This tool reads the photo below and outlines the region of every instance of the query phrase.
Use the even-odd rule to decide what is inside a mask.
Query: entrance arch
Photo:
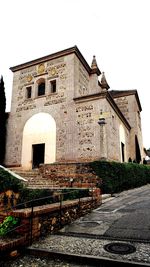
[[[54,119],[50,114],[41,112],[32,116],[26,123],[24,127],[23,133],[22,146],[22,156],[21,163],[23,168],[28,169],[34,168],[39,166],[40,163],[51,163],[55,162],[56,156],[56,124]]]

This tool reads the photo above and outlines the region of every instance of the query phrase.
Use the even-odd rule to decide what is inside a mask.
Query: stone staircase
[[[11,171],[12,171],[19,175],[27,180],[26,184],[28,188],[35,189],[52,189],[73,187],[74,188],[89,188],[94,187],[96,186],[98,182],[98,178],[91,168],[89,164],[90,163],[55,163],[51,164],[47,164],[43,165],[38,169],[28,170],[24,170],[20,168],[12,168]]]
[[[29,170],[24,170],[19,167],[20,168],[11,168],[11,172],[12,171],[22,177],[26,179],[28,181],[23,183],[29,188],[32,189],[52,189],[50,188],[54,189],[59,187],[57,182],[55,182],[50,179],[45,178],[39,173],[39,169]]]

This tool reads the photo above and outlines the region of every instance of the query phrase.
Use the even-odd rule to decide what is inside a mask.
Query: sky
[[[13,66],[63,50],[76,45],[90,66],[94,54],[100,70],[105,72],[106,78],[111,89],[116,90],[122,90],[137,89],[142,108],[141,116],[142,120],[143,143],[145,148],[150,148],[149,102],[150,88],[149,80],[150,74],[150,0],[52,0],[0,0],[0,32],[1,36],[0,47],[0,75],[3,75],[7,102],[7,111],[10,111],[13,75],[9,68]]]

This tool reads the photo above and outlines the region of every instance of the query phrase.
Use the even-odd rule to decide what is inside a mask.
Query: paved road
[[[71,224],[62,229],[62,232],[66,233],[83,234],[90,234],[100,236],[104,238],[129,239],[137,241],[150,241],[150,184],[139,188],[127,191],[117,194],[110,200],[104,203],[100,207],[89,214],[83,217]]]

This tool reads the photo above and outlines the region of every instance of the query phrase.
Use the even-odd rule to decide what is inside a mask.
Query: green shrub
[[[0,236],[4,236],[8,234],[10,230],[11,231],[14,227],[15,228],[19,222],[19,219],[12,216],[7,216],[7,218],[6,216],[4,220],[0,225]]]
[[[12,190],[15,193],[19,193],[19,199],[17,200],[17,204],[26,202],[40,198],[42,198],[52,196],[52,192],[51,190],[43,189],[29,189],[23,184],[22,180],[17,179],[17,178],[2,168],[0,168],[0,193],[4,192],[8,190]],[[35,206],[41,205],[45,204],[52,203],[52,198],[51,199],[41,200],[40,202],[35,200],[34,205]],[[30,207],[31,205],[31,203],[29,203],[25,206]],[[22,206],[18,206],[18,208],[24,207],[23,204]]]
[[[53,203],[53,190],[47,189],[30,189],[25,187],[19,192],[20,194],[18,201],[18,208],[31,207],[33,204],[33,206],[37,206],[42,205],[49,204]],[[25,205],[23,204],[20,203],[25,203]],[[47,199],[42,199],[45,198]],[[41,200],[36,200],[39,199]]]
[[[23,189],[23,185],[22,181],[18,179],[9,173],[4,170],[5,169],[0,168],[0,193],[7,191],[8,189],[11,190],[16,193]]]
[[[24,188],[20,193],[19,204],[17,208],[31,207],[33,204],[33,206],[37,206],[54,203],[55,202],[59,202],[60,200],[59,194],[64,194],[62,197],[63,200],[69,200],[76,199],[84,197],[89,196],[89,190],[87,189],[64,189],[59,190],[54,192],[53,190],[45,189],[32,189]],[[26,202],[25,205],[20,203],[24,203],[25,202]]]
[[[90,196],[89,195],[89,189],[64,189],[63,188],[62,193],[64,193],[63,200],[69,200],[81,198]]]
[[[150,183],[150,166],[137,164],[135,163],[120,163],[114,162],[100,161],[96,161],[91,163],[91,165],[93,169],[96,173],[102,180],[102,183],[100,187],[102,191],[102,193],[109,193],[111,194],[119,192],[144,185],[148,183]]]

